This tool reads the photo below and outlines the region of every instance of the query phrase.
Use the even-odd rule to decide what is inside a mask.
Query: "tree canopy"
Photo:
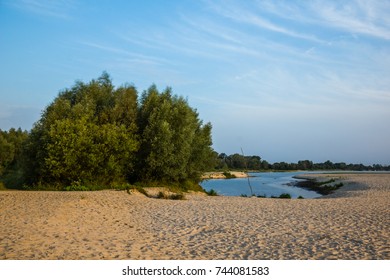
[[[199,173],[210,167],[207,164],[213,156],[211,145],[211,124],[202,125],[202,121],[198,117],[198,113],[190,107],[184,98],[172,95],[170,87],[160,93],[155,86],[151,86],[148,90],[143,93],[139,110],[138,123],[140,139],[139,162],[140,180],[151,180],[174,181],[197,180],[201,174]]]
[[[357,164],[348,164],[343,162],[335,163],[328,160],[322,163],[314,163],[309,160],[301,160],[297,163],[277,162],[272,164],[260,158],[260,156],[246,156],[238,154],[227,155],[224,153],[218,154],[214,154],[215,164],[215,170],[225,170],[230,169],[241,170],[262,171],[273,170],[277,171],[300,170],[340,170],[363,171],[390,171],[390,166],[386,166],[378,164],[369,165]]]
[[[202,172],[209,168],[213,155],[210,123],[203,125],[195,109],[191,108],[185,99],[172,94],[172,90],[168,88],[160,93],[154,84],[143,93],[138,103],[138,92],[133,85],[125,85],[115,89],[108,74],[104,72],[99,78],[88,83],[76,82],[74,86],[59,93],[52,103],[43,111],[41,119],[36,123],[24,141],[23,156],[21,167],[25,184],[33,188],[34,186],[56,188],[75,185],[104,187],[138,181],[147,181],[182,182],[188,180],[198,183]],[[0,173],[12,162],[15,152],[10,143],[0,133],[0,151],[3,155],[0,164]]]

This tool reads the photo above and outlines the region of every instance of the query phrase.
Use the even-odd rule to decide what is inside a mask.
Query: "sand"
[[[226,177],[224,174],[224,172],[207,172],[203,174],[202,179],[226,179]],[[228,171],[228,173],[229,173],[237,178],[246,178],[248,177],[248,173],[240,171]]]
[[[186,200],[179,201],[148,198],[138,193],[129,195],[124,191],[73,192],[50,192],[0,191],[0,259],[185,259],[375,259],[390,259],[390,174],[378,174],[374,175],[360,174],[358,175],[341,175],[345,185],[334,194],[320,199],[289,200],[234,197],[210,197],[198,194],[186,194]]]

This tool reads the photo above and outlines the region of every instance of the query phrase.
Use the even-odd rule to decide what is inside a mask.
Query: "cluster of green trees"
[[[244,170],[246,169],[251,170],[255,170],[268,169],[268,164],[266,161],[262,161],[260,156],[244,156],[237,153],[236,154],[228,155],[224,154],[226,153],[222,153],[218,155],[216,155],[216,160],[215,158],[216,164],[216,169],[219,170],[231,169],[236,170]]]
[[[0,178],[2,178],[0,185],[5,184],[10,184],[14,183],[17,185],[21,185],[21,173],[22,167],[21,167],[23,152],[23,146],[26,141],[28,137],[28,132],[20,129],[17,130],[12,128],[8,131],[4,131],[0,130]]]
[[[170,87],[161,92],[153,85],[139,97],[136,88],[130,84],[115,88],[108,74],[104,72],[99,78],[88,83],[76,82],[74,86],[61,92],[43,112],[42,116],[29,133],[20,131],[11,130],[0,135],[0,175],[7,187],[18,187],[62,189],[67,186],[95,186],[106,187],[137,182],[159,182],[170,183],[199,182],[202,173],[212,167],[214,158],[211,136],[211,123],[203,124],[197,113],[184,98],[173,95]],[[4,174],[12,170],[18,174],[17,180],[5,180]],[[16,133],[18,137],[11,138]]]
[[[225,153],[215,154],[215,163],[216,161],[215,169],[220,170],[232,169],[241,170],[278,170],[282,171],[291,170],[340,170],[363,171],[390,171],[390,166],[385,166],[378,164],[371,165],[355,164],[347,164],[343,162],[339,163],[334,163],[328,160],[323,163],[314,163],[309,160],[302,160],[297,163],[276,162],[272,164],[258,156],[245,156],[238,154],[226,155]]]

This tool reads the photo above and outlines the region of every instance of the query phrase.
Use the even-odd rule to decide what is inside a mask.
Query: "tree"
[[[13,161],[14,158],[15,148],[13,144],[8,142],[6,138],[6,137],[3,136],[7,133],[3,133],[0,129],[0,176],[2,175],[4,171],[8,168],[9,164]]]
[[[59,94],[57,98],[47,107],[39,121],[34,125],[26,147],[27,158],[24,170],[29,184],[54,185],[59,187],[76,184],[105,186],[120,182],[124,182],[133,170],[135,159],[135,154],[138,149],[138,141],[136,121],[137,103],[137,93],[134,87],[130,86],[121,87],[115,90],[108,75],[104,72],[101,77],[88,83],[77,82],[71,89],[67,89]]]
[[[0,177],[7,187],[11,188],[20,187],[23,183],[23,179],[21,170],[21,166],[23,162],[23,147],[28,136],[28,132],[17,129],[12,128],[8,131],[0,131]]]
[[[138,156],[138,163],[139,173],[138,180],[151,181],[179,182],[187,180],[199,180],[201,172],[209,168],[213,159],[213,151],[211,148],[211,124],[203,125],[198,117],[198,113],[190,107],[184,98],[172,95],[170,87],[160,93],[154,85],[142,94],[139,111],[138,118],[139,135],[142,140]]]
[[[303,170],[311,170],[313,167],[313,162],[308,160],[300,160],[302,161],[298,161],[297,168]]]

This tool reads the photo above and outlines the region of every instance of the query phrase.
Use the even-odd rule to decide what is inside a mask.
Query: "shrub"
[[[133,190],[134,189],[136,190],[147,197],[150,197],[146,190],[142,187],[140,186],[134,186]]]
[[[212,196],[218,196],[218,193],[213,189],[208,190],[210,191],[206,191],[207,195]]]
[[[304,197],[302,196],[298,196],[297,200],[298,199],[304,199]]]
[[[227,178],[225,179],[232,179],[237,177],[235,175],[230,173],[230,172],[225,171],[224,173],[223,171],[223,175]]]
[[[279,198],[284,199],[291,199],[291,195],[287,193],[284,193],[280,195]]]
[[[184,200],[185,198],[183,194],[182,193],[178,193],[166,194],[161,191],[160,191],[155,198],[159,199],[163,199],[180,200]]]
[[[177,200],[184,200],[185,198],[184,194],[180,193],[174,193],[176,194],[172,194],[168,196],[168,199]]]

